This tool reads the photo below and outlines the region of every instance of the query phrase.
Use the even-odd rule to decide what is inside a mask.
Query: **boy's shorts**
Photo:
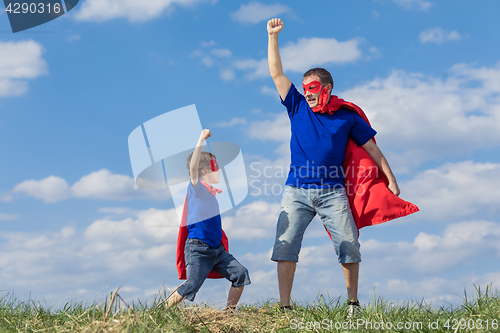
[[[189,238],[186,240],[185,251],[186,273],[187,281],[177,289],[177,293],[190,301],[194,301],[196,294],[202,285],[211,270],[216,272],[228,280],[232,282],[232,287],[237,288],[251,283],[247,269],[236,260],[232,255],[227,252],[222,244],[217,248],[210,247],[209,245],[198,239],[193,239]]]
[[[335,187],[314,189],[293,187],[287,185],[284,190],[281,205],[281,210],[278,221],[274,246],[271,261],[288,261],[297,262],[304,233],[314,216],[318,214],[333,240],[334,247],[340,263],[356,263],[361,261],[358,238],[358,230],[355,224],[344,187]]]

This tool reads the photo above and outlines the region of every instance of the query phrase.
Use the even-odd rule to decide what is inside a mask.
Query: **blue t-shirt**
[[[187,191],[188,209],[188,219],[187,224],[188,234],[188,238],[198,239],[206,243],[210,246],[216,248],[221,245],[222,235],[222,227],[219,206],[216,197],[211,194],[199,180],[197,184],[194,188],[190,180]]]
[[[324,113],[314,113],[309,106],[304,96],[297,91],[296,87],[292,84],[285,99],[282,103],[287,109],[291,124],[291,130],[292,134],[290,143],[291,157],[290,171],[285,185],[306,188],[323,188],[333,186],[343,186],[344,176],[343,162],[345,157],[345,150],[349,137],[357,144],[361,146],[368,142],[376,133],[356,112],[342,107],[331,115]]]

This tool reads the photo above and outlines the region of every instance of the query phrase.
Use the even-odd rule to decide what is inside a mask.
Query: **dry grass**
[[[124,304],[116,291],[104,303],[88,305],[80,304],[67,304],[61,309],[53,309],[41,306],[32,301],[20,302],[13,298],[0,297],[0,332],[56,332],[60,333],[89,332],[161,332],[190,333],[201,332],[205,333],[282,332],[296,332],[301,330],[293,329],[293,324],[298,322],[305,323],[319,323],[326,319],[335,323],[345,322],[347,304],[340,299],[330,300],[320,296],[313,304],[296,305],[293,311],[282,312],[274,300],[258,305],[241,305],[235,313],[227,312],[207,305],[166,308],[162,304],[166,297],[156,300],[151,304]],[[429,323],[439,323],[439,329],[430,331],[435,332],[500,332],[500,295],[498,291],[494,292],[490,287],[485,290],[477,289],[477,293],[471,298],[466,295],[461,306],[456,307],[450,306],[437,308],[423,302],[410,301],[398,303],[377,298],[366,304],[357,319],[372,322],[420,322],[424,324],[423,330],[394,329],[390,332],[427,332]],[[466,327],[455,330],[452,326],[454,322],[464,325],[475,326],[472,330]],[[315,327],[307,331],[313,332],[338,331],[334,329],[323,329]],[[380,331],[358,329],[354,331]],[[477,330],[481,322],[483,327]]]

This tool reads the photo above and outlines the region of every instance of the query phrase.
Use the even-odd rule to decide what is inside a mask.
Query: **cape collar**
[[[208,192],[214,196],[217,194],[219,194],[223,191],[220,189],[212,187],[214,186],[209,185],[206,183],[200,180],[199,182],[204,185]]]

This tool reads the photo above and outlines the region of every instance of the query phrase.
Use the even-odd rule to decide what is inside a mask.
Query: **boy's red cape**
[[[388,188],[388,180],[382,171],[378,169],[376,164],[365,150],[349,138],[346,150],[345,159],[343,164],[346,175],[344,181],[353,217],[357,226],[358,230],[366,226],[379,224],[390,220],[408,215],[419,211],[417,206],[400,198],[392,193]],[[312,109],[315,112],[327,113],[331,115],[341,107],[353,110],[371,126],[367,117],[360,107],[354,104],[343,100],[334,95],[330,96],[328,104],[324,104],[328,96],[322,93],[319,105]],[[375,142],[375,138],[371,139]]]
[[[344,165],[345,178],[344,182],[351,210],[358,230],[366,226],[375,225],[420,211],[417,206],[400,198],[392,193],[388,188],[388,180],[382,171],[379,172],[377,165],[365,150],[349,139],[347,144]],[[322,92],[319,105],[311,110],[318,112],[332,114],[341,107],[353,110],[371,126],[366,114],[356,105],[332,95],[329,101],[325,106],[327,97]],[[179,279],[186,279],[186,272],[184,254],[184,248],[187,235],[187,197],[186,195],[182,216],[177,245],[177,266]],[[223,230],[222,243],[228,251],[228,240]],[[207,278],[223,278],[218,274],[212,271]]]
[[[180,226],[178,236],[177,245],[176,260],[178,275],[180,280],[186,280],[186,268],[184,250],[186,241],[188,234],[187,226],[188,212],[188,206],[187,195],[186,195],[182,213]],[[228,250],[228,239],[224,231],[222,229],[222,240],[221,242],[224,247],[227,252]],[[216,193],[220,193],[221,191],[210,186],[200,181],[199,183],[203,184],[207,189],[211,193],[215,196]],[[223,278],[222,276],[212,270],[207,277],[213,279]]]

